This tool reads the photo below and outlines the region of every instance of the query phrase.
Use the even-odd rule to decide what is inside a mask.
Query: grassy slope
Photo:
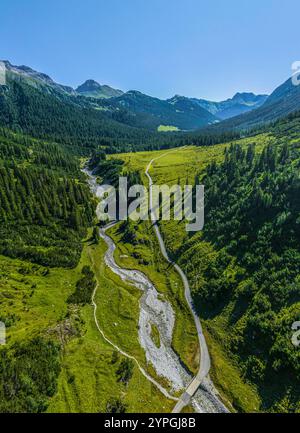
[[[63,369],[59,382],[59,392],[53,400],[49,409],[50,412],[105,412],[107,401],[111,398],[119,398],[127,407],[127,412],[169,412],[175,403],[166,399],[140,372],[135,365],[134,374],[127,387],[117,381],[116,372],[122,356],[115,365],[111,362],[114,349],[101,336],[95,325],[93,315],[93,307],[89,305],[82,308],[82,314],[85,324],[85,335],[72,339],[65,348],[63,363]],[[98,306],[97,315],[98,321],[106,336],[121,348],[142,361],[144,356],[137,339],[137,317],[139,294],[134,288],[123,283],[105,267],[103,259],[106,247],[102,240],[98,246],[86,243],[79,268],[88,263],[94,268],[99,286],[96,297],[96,302]]]
[[[200,174],[205,167],[214,160],[218,162],[223,160],[224,150],[230,143],[207,147],[188,147],[166,154],[166,151],[134,153],[118,155],[118,159],[124,159],[126,169],[130,171],[139,171],[146,186],[147,181],[144,175],[145,168],[151,159],[159,156],[163,156],[152,164],[151,175],[155,184],[193,184],[196,175]],[[242,380],[238,365],[232,357],[225,351],[226,329],[226,317],[221,316],[213,321],[207,320],[203,322],[212,359],[212,367],[211,374],[215,383],[225,400],[236,409],[240,411],[251,412],[258,411],[260,400],[257,390]],[[183,222],[169,221],[160,223],[161,230],[169,252],[176,257],[182,244],[190,239]],[[265,145],[275,140],[271,134],[262,134],[256,137],[245,138],[236,142],[244,146],[256,142],[256,151],[260,152]],[[209,254],[214,254],[213,248],[209,245]],[[197,235],[201,244],[201,233]]]
[[[10,318],[11,325],[7,330],[7,343],[12,344],[18,341],[31,338],[46,330],[55,326],[57,322],[63,319],[67,311],[67,307],[66,300],[68,296],[74,289],[75,283],[79,277],[79,273],[77,269],[72,271],[55,268],[51,269],[48,275],[44,275],[47,270],[46,268],[27,262],[15,259],[12,259],[1,256],[0,265],[0,295],[1,317]]]
[[[105,245],[94,246],[85,243],[81,261],[76,269],[51,269],[49,274],[45,275],[46,268],[23,261],[0,257],[0,293],[1,319],[10,319],[11,325],[7,331],[7,341],[9,345],[19,341],[23,341],[41,333],[63,341],[62,361],[62,371],[59,378],[58,392],[50,402],[48,412],[105,412],[107,401],[111,398],[120,398],[127,407],[127,411],[136,412],[170,412],[175,402],[166,399],[135,367],[134,374],[127,387],[117,381],[116,372],[122,356],[116,364],[111,363],[113,348],[103,340],[95,325],[92,304],[81,307],[71,314],[71,322],[74,329],[74,336],[68,336],[64,330],[63,337],[56,332],[58,323],[63,324],[69,316],[68,312],[67,298],[74,290],[82,268],[85,264],[100,263],[100,267],[94,267],[99,283],[99,289],[97,295],[98,319],[108,336],[121,347],[140,359],[144,356],[137,339],[137,305],[140,294],[131,287],[117,281],[103,265],[103,255],[105,251]],[[136,308],[131,307],[136,302]]]

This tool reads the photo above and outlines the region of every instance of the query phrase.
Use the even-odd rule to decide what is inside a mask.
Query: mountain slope
[[[296,96],[296,94],[299,94],[299,86],[295,86],[293,83],[291,78],[275,89],[271,95],[268,98],[265,105],[269,105],[275,103],[279,101],[287,100],[291,98]]]

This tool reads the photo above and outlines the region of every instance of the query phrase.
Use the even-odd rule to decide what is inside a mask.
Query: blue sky
[[[270,92],[290,76],[292,62],[300,60],[299,29],[300,0],[101,0],[1,0],[0,13],[1,18],[0,33],[0,58],[7,59],[16,64],[25,64],[48,74],[60,83],[76,86],[89,78],[126,90],[135,89],[154,96],[165,98],[178,94],[220,100],[230,97],[238,91]]]

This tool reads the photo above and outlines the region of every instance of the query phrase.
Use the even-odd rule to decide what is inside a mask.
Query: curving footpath
[[[211,361],[207,345],[200,320],[194,309],[189,283],[185,274],[181,268],[170,259],[167,252],[153,211],[152,191],[153,181],[149,173],[151,167],[153,162],[163,157],[172,152],[178,151],[180,149],[176,149],[165,153],[164,154],[152,159],[147,166],[145,173],[149,181],[149,188],[150,192],[149,197],[150,211],[151,219],[159,244],[161,252],[164,257],[176,270],[182,279],[185,291],[185,297],[191,311],[196,327],[199,341],[200,351],[200,366],[197,374],[193,379],[188,387],[177,403],[173,410],[173,413],[180,413],[185,406],[189,404],[192,398],[196,393],[203,381],[208,376],[211,366]],[[223,405],[220,401],[220,406],[224,406]],[[216,390],[214,394],[217,394]]]

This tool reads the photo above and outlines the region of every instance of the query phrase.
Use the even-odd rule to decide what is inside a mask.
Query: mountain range
[[[214,115],[220,120],[224,120],[255,109],[261,107],[267,99],[269,95],[256,95],[253,93],[237,93],[231,98],[224,101],[218,102],[214,102],[201,99],[192,98],[193,102],[194,101]]]
[[[119,124],[124,124],[130,127],[148,129],[154,131],[162,129],[189,131],[207,128],[217,131],[221,130],[248,129],[277,119],[300,109],[300,91],[299,86],[294,86],[290,78],[270,95],[257,95],[247,92],[235,94],[232,98],[219,102],[176,95],[170,99],[164,100],[147,95],[135,90],[131,90],[127,92],[104,85],[90,79],[86,81],[75,89],[69,86],[58,84],[47,75],[36,71],[27,66],[14,66],[8,61],[4,61],[8,76],[11,80],[29,85],[45,94],[53,96],[69,106],[97,111],[98,115],[102,119],[109,118]]]

